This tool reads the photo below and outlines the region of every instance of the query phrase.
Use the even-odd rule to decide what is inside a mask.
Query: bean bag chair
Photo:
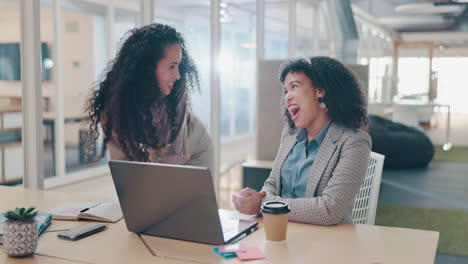
[[[402,169],[426,167],[432,159],[434,155],[434,147],[430,139],[422,132],[415,128],[411,127],[374,115],[369,115],[369,122],[368,131],[372,141],[372,151],[385,155],[384,168]]]

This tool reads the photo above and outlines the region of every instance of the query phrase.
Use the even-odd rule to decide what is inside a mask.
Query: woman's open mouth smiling
[[[294,121],[298,118],[300,110],[299,106],[295,105],[290,105],[289,104],[288,109],[291,115],[293,121]]]

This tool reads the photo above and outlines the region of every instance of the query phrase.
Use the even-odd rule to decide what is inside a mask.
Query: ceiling
[[[468,3],[464,4],[453,2],[450,0],[350,0],[353,4],[374,17],[381,23],[399,32],[417,32],[450,31],[468,31]]]

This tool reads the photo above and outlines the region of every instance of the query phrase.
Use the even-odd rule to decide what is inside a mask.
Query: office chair
[[[355,199],[352,214],[353,223],[358,224],[366,224],[373,225],[375,221],[381,178],[385,156],[371,151],[370,157],[369,164],[365,178]]]

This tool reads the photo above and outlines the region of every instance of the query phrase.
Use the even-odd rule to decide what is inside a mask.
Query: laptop
[[[129,231],[141,234],[177,239],[215,245],[227,244],[239,238],[244,234],[247,235],[256,230],[257,224],[256,220],[240,220],[237,211],[223,210],[218,210],[212,177],[208,168],[190,166],[124,161],[109,161],[111,173],[127,227]]]

